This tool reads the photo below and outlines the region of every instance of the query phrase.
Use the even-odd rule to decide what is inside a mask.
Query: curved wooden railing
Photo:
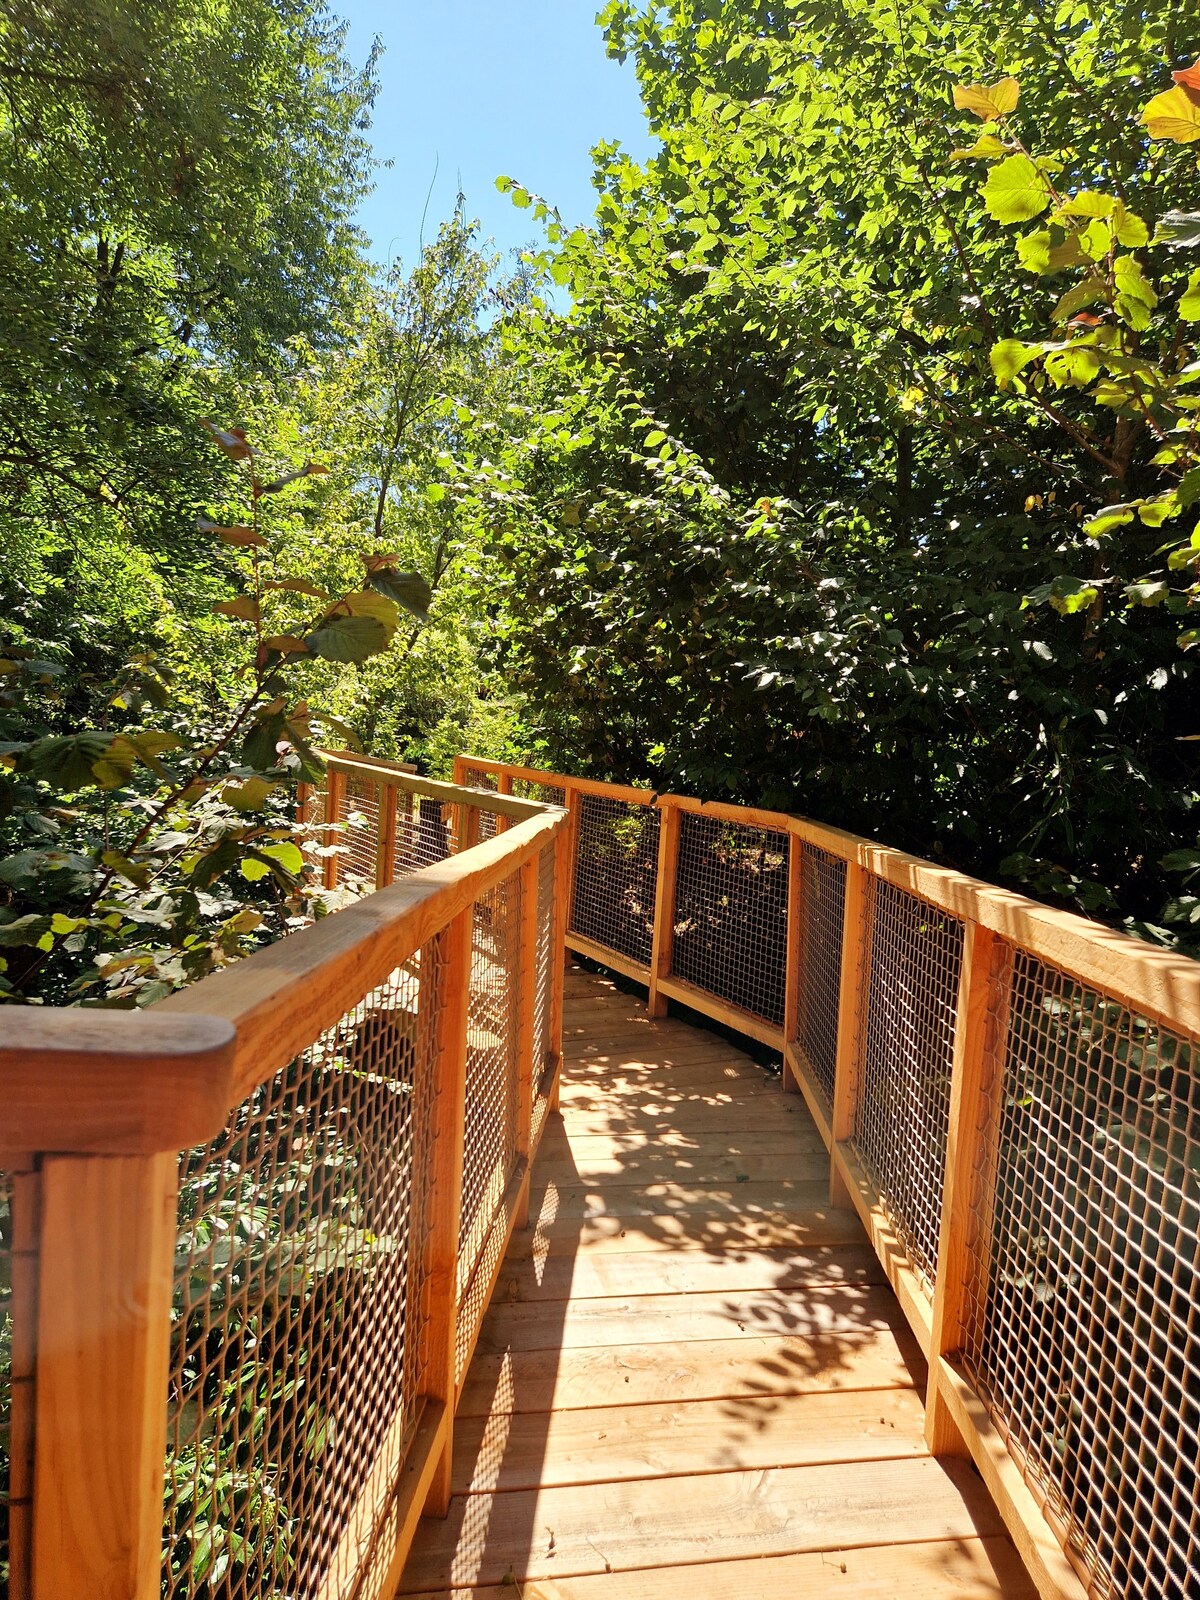
[[[779,1051],[786,1087],[801,1091],[830,1152],[832,1199],[857,1208],[929,1363],[927,1434],[933,1452],[974,1458],[1043,1596],[1195,1596],[1200,1581],[1200,964],[974,879],[803,818],[463,757],[454,772],[459,783],[566,805],[569,816],[568,947],[646,985],[652,1015],[675,1000]]]
[[[9,1010],[0,1050],[0,1311],[12,1348],[0,1351],[7,1492],[0,1494],[0,1551],[12,1600],[189,1600],[229,1593],[345,1600],[389,1593],[423,1508],[445,1510],[454,1404],[512,1230],[528,1207],[530,1168],[556,1088],[561,1052],[566,815],[553,807],[422,780],[394,765],[337,755],[328,763],[325,882],[380,890],[143,1012]]]

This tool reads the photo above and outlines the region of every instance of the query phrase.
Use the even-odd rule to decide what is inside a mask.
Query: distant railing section
[[[0,1050],[0,1363],[0,1385],[0,1548],[10,1600],[374,1600],[390,1595],[422,1510],[446,1510],[454,1406],[512,1229],[527,1215],[530,1171],[560,1069],[567,816],[556,808],[423,780],[395,766],[339,755],[330,759],[324,797],[303,795],[304,814],[333,850],[322,858],[326,884],[374,889],[311,926],[143,1012],[12,1010]],[[501,835],[476,846],[485,820],[501,816]]]
[[[652,1015],[673,999],[777,1049],[786,1087],[801,1090],[830,1150],[833,1200],[857,1207],[930,1364],[926,1431],[935,1453],[973,1456],[1044,1596],[1186,1600],[1200,1591],[1200,965],[968,877],[801,818],[462,758],[456,780],[560,796],[570,814],[567,946],[647,985]]]

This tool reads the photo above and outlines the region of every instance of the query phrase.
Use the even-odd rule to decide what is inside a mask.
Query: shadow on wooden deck
[[[643,1004],[598,975],[568,973],[562,1118],[550,1121],[535,1170],[531,1229],[513,1239],[463,1392],[455,1429],[454,1498],[448,1519],[423,1523],[398,1592],[470,1600],[749,1600],[777,1596],[1032,1598],[1034,1592],[982,1485],[969,1465],[930,1460],[923,1439],[924,1362],[855,1215],[828,1206],[828,1157],[803,1104],[724,1038],[676,1020],[648,1021]]]

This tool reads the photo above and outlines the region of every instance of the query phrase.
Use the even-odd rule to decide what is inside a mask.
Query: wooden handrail
[[[383,765],[369,758],[338,754],[325,753],[326,764],[331,771],[343,776],[364,778],[391,785],[400,792],[437,800],[447,804],[465,805],[477,810],[492,812],[513,820],[522,821],[544,814],[546,807],[542,802],[528,800],[498,791],[486,790],[424,777]]]
[[[136,1156],[183,1149],[216,1136],[231,1108],[290,1060],[475,900],[534,857],[567,823],[563,812],[542,807],[537,815],[469,852],[446,859],[311,925],[141,1012],[115,1013],[83,1009],[15,1008],[8,1013],[0,1054],[0,1154],[33,1150]]]
[[[1087,984],[1100,988],[1147,1018],[1184,1031],[1200,1032],[1200,963],[1074,913],[1049,907],[1028,897],[837,828],[794,815],[635,789],[530,769],[510,767],[511,774],[542,784],[598,794],[633,803],[669,807],[745,825],[790,832],[801,840],[929,902],[933,906],[965,921],[972,921]],[[504,764],[465,758],[464,768],[499,773]]]

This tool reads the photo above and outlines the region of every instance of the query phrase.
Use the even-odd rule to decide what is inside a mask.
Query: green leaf
[[[403,572],[390,565],[383,565],[367,573],[367,582],[376,590],[401,606],[422,621],[426,621],[433,596],[431,587],[421,575],[415,572]]]
[[[1084,530],[1090,537],[1099,537],[1133,521],[1136,509],[1135,504],[1116,504],[1106,507],[1085,523]]]
[[[259,847],[258,853],[277,863],[286,872],[293,877],[301,874],[304,869],[304,858],[299,848],[293,843],[286,841]]]
[[[1042,214],[1050,204],[1050,197],[1045,182],[1032,159],[1023,153],[1009,157],[990,170],[983,192],[984,203],[989,214],[998,222],[1007,225],[1032,219]]]
[[[253,857],[247,857],[240,862],[239,869],[241,874],[248,882],[257,882],[268,876],[270,871],[269,866]]]
[[[1190,276],[1187,287],[1179,303],[1179,315],[1183,320],[1191,322],[1200,321],[1200,269],[1196,269]]]
[[[310,653],[329,660],[357,664],[387,649],[390,638],[389,630],[375,616],[334,616],[307,636],[305,641]]]
[[[1152,243],[1174,249],[1200,247],[1200,212],[1187,213],[1171,209],[1160,218]]]
[[[29,745],[18,761],[19,768],[62,792],[71,792],[95,785],[108,788],[115,787],[128,779],[135,761],[135,753],[128,740],[122,741],[119,735],[94,732],[82,732],[74,735],[48,736]]]
[[[991,367],[1001,389],[1007,388],[1028,362],[1041,353],[1041,346],[1013,339],[1006,339],[995,344],[990,353]]]

